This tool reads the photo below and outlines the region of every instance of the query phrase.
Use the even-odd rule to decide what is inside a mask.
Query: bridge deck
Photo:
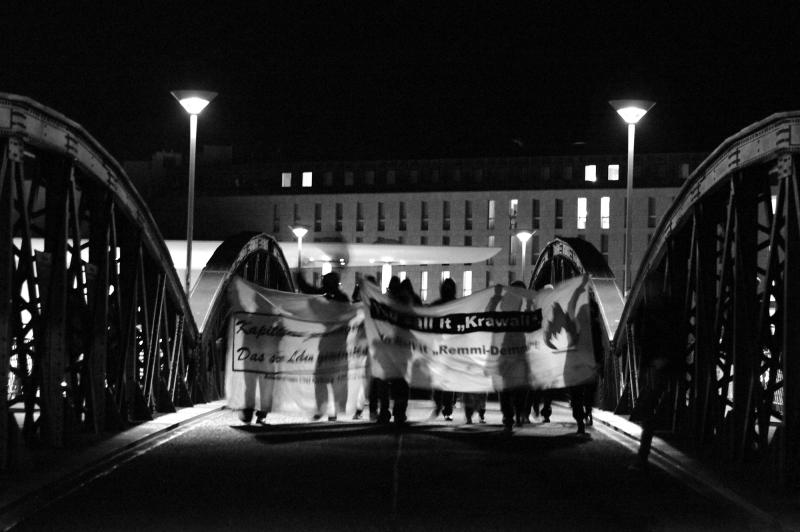
[[[36,473],[27,476],[24,482],[15,483],[0,494],[0,526],[4,529],[21,522],[21,529],[25,530],[27,517],[36,514],[45,505],[53,503],[75,487],[89,483],[124,463],[136,458],[173,438],[181,436],[198,423],[205,425],[225,411],[222,401],[181,409],[177,413],[165,415],[69,456],[53,451],[46,451],[36,459]],[[759,497],[743,485],[734,485],[699,465],[656,437],[651,461],[656,466],[710,500],[716,500],[721,509],[728,506],[751,526],[768,526],[774,529],[796,529],[800,521],[794,513],[794,501]],[[595,441],[583,442],[599,449],[608,438],[634,451],[636,447],[639,428],[625,419],[605,411],[595,410],[595,427],[590,430]],[[556,401],[551,425],[536,423],[517,430],[512,438],[544,437],[571,438],[574,431],[568,405]],[[270,414],[267,420],[275,427],[286,424],[292,434],[312,433],[321,429],[347,431],[371,425],[364,421],[304,424],[306,420],[291,416]],[[409,415],[413,425],[409,432],[418,432],[420,427],[463,434],[465,429],[459,416],[453,423],[426,421],[431,407],[429,401],[411,400]],[[499,431],[500,419],[499,404],[489,401],[486,426],[472,426],[489,434]],[[232,424],[222,430],[236,432],[235,414],[223,414],[224,422]],[[458,499],[460,487],[453,485],[442,494],[446,499]],[[626,471],[632,482],[638,482],[642,475],[655,475],[655,470],[648,473]],[[492,514],[494,503],[488,499],[481,513]],[[452,517],[452,523],[463,523],[464,515]],[[558,522],[559,518],[551,516],[543,522]],[[42,523],[42,517],[37,517],[30,523]],[[531,522],[537,521],[537,515],[530,515]],[[222,514],[229,510],[219,507],[218,512]],[[255,494],[259,486],[249,486]],[[580,499],[567,504],[580,505]],[[465,510],[467,514],[475,514],[474,510]],[[299,498],[310,494],[296,493]],[[503,523],[499,515],[496,523]]]

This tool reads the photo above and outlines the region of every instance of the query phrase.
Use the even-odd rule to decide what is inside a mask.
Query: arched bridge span
[[[225,326],[228,310],[226,291],[231,278],[236,275],[256,284],[277,290],[294,291],[294,282],[281,248],[275,239],[265,234],[247,232],[228,238],[217,248],[200,274],[190,296],[190,303],[199,331],[199,355],[213,370],[203,372],[207,380],[202,388],[210,394],[209,400],[224,397]],[[204,401],[208,398],[197,398]]]
[[[208,312],[193,313],[165,243],[146,205],[120,166],[100,144],[79,125],[59,113],[25,97],[0,93],[0,375],[8,376],[0,381],[0,469],[11,467],[28,446],[65,446],[84,436],[127,427],[130,423],[152,418],[153,413],[173,411],[176,407],[221,397],[221,365],[216,363],[212,349],[224,311],[223,286],[232,272],[271,288],[293,289],[287,264],[274,239],[265,235],[240,235],[224,242],[201,275],[193,296],[209,307]]]
[[[618,326],[624,305],[624,301],[613,274],[605,258],[591,243],[579,238],[556,237],[541,250],[529,283],[529,289],[540,290],[548,284],[553,285],[579,275],[589,275],[591,287],[590,296],[594,301],[608,341],[612,339]],[[598,391],[603,408],[613,410],[619,397],[622,379],[621,375],[625,370],[622,360],[615,357],[606,356],[600,376]]]
[[[627,368],[618,410],[631,407],[634,415],[640,396],[655,387],[653,363],[658,358],[676,371],[669,373],[669,384],[659,416],[663,427],[694,447],[699,453],[734,462],[757,463],[773,480],[797,482],[800,448],[800,329],[797,325],[800,299],[800,278],[796,273],[800,260],[800,203],[797,168],[800,149],[800,112],[778,113],[750,126],[724,141],[691,175],[663,217],[649,245],[625,305],[613,342],[618,356],[624,358]]]

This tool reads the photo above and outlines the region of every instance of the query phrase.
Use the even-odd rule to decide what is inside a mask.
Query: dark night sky
[[[179,88],[203,88],[221,93],[200,118],[200,144],[233,144],[237,153],[264,159],[340,159],[555,154],[572,150],[574,142],[586,142],[585,152],[625,151],[625,127],[606,101],[618,97],[645,97],[659,102],[637,128],[637,151],[708,151],[744,126],[778,111],[800,109],[800,8],[798,2],[753,3],[749,9],[731,7],[739,3],[703,2],[686,9],[678,3],[568,2],[507,4],[475,2],[198,2],[193,14],[184,1],[143,2],[134,9],[113,1],[102,9],[78,2],[25,3],[0,21],[7,47],[0,70],[0,91],[25,95],[53,108],[81,124],[118,159],[144,158],[157,149],[186,150],[189,120],[168,91]]]

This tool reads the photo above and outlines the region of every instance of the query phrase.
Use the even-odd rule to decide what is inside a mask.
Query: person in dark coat
[[[455,392],[434,389],[432,393],[432,398],[434,402],[434,409],[429,419],[436,419],[441,413],[446,421],[453,421],[452,417],[455,400]],[[440,286],[440,298],[431,303],[431,306],[437,306],[456,299],[457,286],[452,279],[448,278],[443,280]]]
[[[379,389],[379,394],[380,412],[378,418],[379,423],[388,423],[388,404],[390,395],[393,402],[392,409],[392,415],[397,426],[402,426],[406,424],[407,420],[407,409],[410,393],[409,383],[403,378],[393,378],[382,382],[386,385]],[[396,276],[392,276],[386,292],[393,300],[406,305],[412,304],[412,298],[402,288],[400,279]]]
[[[302,274],[299,271],[296,275],[296,279],[300,292],[307,294],[312,294],[323,295],[326,299],[341,302],[349,303],[350,299],[341,289],[340,277],[338,273],[334,272],[330,272],[322,276],[321,288],[318,288],[307,282]]]

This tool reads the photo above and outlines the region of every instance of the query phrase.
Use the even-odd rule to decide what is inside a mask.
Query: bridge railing
[[[800,254],[800,199],[798,195],[797,166],[800,149],[800,112],[778,113],[745,129],[723,142],[691,175],[660,222],[646,252],[622,314],[613,342],[618,356],[628,362],[618,411],[636,414],[641,395],[654,392],[660,367],[672,368],[659,413],[662,427],[706,457],[732,462],[757,464],[777,483],[794,483],[800,480],[800,328],[796,327],[800,285],[792,273]]]

